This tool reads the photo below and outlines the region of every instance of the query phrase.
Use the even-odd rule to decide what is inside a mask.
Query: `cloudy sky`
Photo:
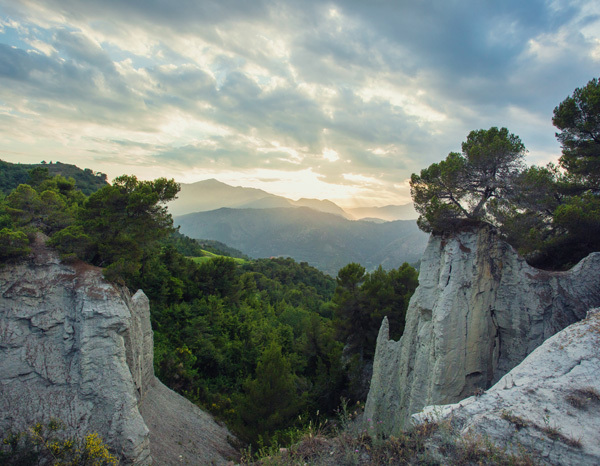
[[[459,149],[470,130],[502,125],[521,137],[529,152],[528,163],[543,164],[561,155],[551,122],[553,108],[576,89],[600,74],[600,4],[595,0],[337,0],[0,0],[0,159],[12,162],[60,161],[107,173],[110,179],[125,173],[148,179],[165,176],[187,183],[212,178],[234,185],[251,186],[296,199],[300,197],[330,198],[344,205],[380,205],[409,202],[409,175]]]

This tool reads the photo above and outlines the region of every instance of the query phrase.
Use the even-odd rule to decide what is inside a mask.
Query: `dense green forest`
[[[389,315],[395,337],[401,335],[408,302],[417,285],[417,271],[406,263],[397,270],[384,271],[381,267],[369,274],[358,264],[348,264],[334,279],[307,264],[284,258],[249,260],[239,252],[217,242],[195,241],[180,234],[172,227],[172,220],[164,205],[177,194],[178,186],[173,180],[138,181],[134,176],[122,176],[87,196],[78,189],[74,179],[50,175],[46,167],[33,167],[26,180],[0,199],[0,259],[5,263],[18,260],[29,252],[29,245],[38,232],[44,233],[66,261],[82,260],[103,267],[106,278],[135,290],[141,287],[149,298],[155,338],[155,366],[158,377],[166,384],[222,419],[244,441],[261,444],[286,441],[291,430],[308,422],[318,413],[332,414],[343,398],[352,401],[364,399],[378,331],[383,315]]]
[[[42,175],[47,168],[48,175],[53,176],[59,175],[65,178],[72,178],[75,182],[78,189],[88,196],[107,184],[107,175],[100,172],[95,172],[88,168],[82,169],[74,165],[57,162],[43,162],[39,164],[13,164],[0,160],[0,191],[7,195],[20,184],[31,182],[32,178],[30,173],[34,170]]]

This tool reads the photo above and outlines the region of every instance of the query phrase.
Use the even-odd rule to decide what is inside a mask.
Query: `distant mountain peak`
[[[330,213],[347,218],[353,218],[340,207],[331,201],[315,199],[303,198],[296,201],[269,193],[261,189],[244,187],[239,186],[235,187],[222,182],[216,179],[212,178],[189,184],[181,183],[181,190],[177,199],[167,205],[173,216],[185,215],[189,213],[210,211],[225,207],[232,208],[250,208],[257,209],[264,208],[305,206],[317,211]]]
[[[211,179],[202,180],[191,184],[200,184],[198,183],[211,184],[224,185],[226,184],[214,178],[209,178]]]

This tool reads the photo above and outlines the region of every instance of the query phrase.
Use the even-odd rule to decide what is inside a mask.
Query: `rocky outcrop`
[[[45,246],[42,238],[37,239],[30,260],[0,268],[0,431],[24,429],[36,422],[47,422],[54,418],[62,420],[71,434],[82,435],[87,432],[97,432],[125,464],[148,465],[166,449],[175,456],[168,458],[161,456],[160,464],[180,464],[180,455],[195,455],[195,464],[225,463],[225,456],[236,454],[227,442],[228,431],[185,400],[165,387],[155,378],[153,368],[153,340],[147,297],[140,291],[131,296],[127,289],[105,282],[100,269],[81,263],[68,265],[61,262],[55,252]],[[174,434],[185,432],[185,443],[163,435],[162,426],[150,413],[148,423],[142,413],[163,412],[168,409],[174,410],[165,416],[193,418],[183,428],[174,427]]]
[[[441,406],[428,406],[421,412],[412,416],[414,423],[430,422],[450,423],[451,430],[464,437],[488,439],[498,446],[518,454],[522,451],[526,451],[535,458],[551,464],[588,465],[600,465],[600,351],[600,308],[590,312],[587,318],[568,327],[552,337],[535,350],[520,364],[502,378],[486,392],[466,399],[456,404]]]
[[[404,333],[399,342],[389,340],[387,320],[383,321],[378,339],[370,390],[365,409],[365,419],[377,419],[384,433],[394,433],[403,429],[411,415],[427,405],[452,403],[490,387],[548,338],[565,327],[585,317],[587,310],[600,304],[600,253],[593,253],[568,272],[547,272],[532,268],[507,244],[498,239],[493,229],[484,228],[474,231],[464,231],[448,237],[431,236],[422,260],[418,287],[409,305]]]

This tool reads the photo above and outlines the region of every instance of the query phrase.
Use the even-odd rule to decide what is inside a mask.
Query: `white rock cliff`
[[[527,452],[537,459],[550,464],[577,465],[600,465],[600,321],[600,308],[589,312],[587,318],[568,327],[546,341],[485,393],[465,399],[456,404],[441,406],[428,406],[421,412],[412,416],[414,422],[450,422],[454,431],[462,436],[487,438],[499,446],[515,453]]]
[[[226,456],[236,454],[227,442],[229,433],[191,403],[162,385],[153,374],[153,339],[147,297],[140,291],[131,296],[128,290],[104,281],[101,269],[80,263],[69,265],[62,263],[55,252],[45,246],[39,237],[29,260],[0,269],[0,431],[25,429],[36,422],[48,422],[52,417],[62,420],[71,434],[82,435],[87,432],[98,432],[124,464],[178,464],[184,459],[193,464],[222,464]],[[171,418],[182,419],[183,425],[170,425]]]
[[[419,411],[426,405],[453,403],[490,387],[548,338],[565,327],[584,318],[588,310],[600,304],[600,253],[594,253],[567,272],[547,272],[532,268],[506,243],[498,239],[493,229],[485,228],[473,231],[465,231],[446,237],[432,235],[422,259],[418,287],[409,305],[404,333],[398,342],[389,339],[387,319],[382,324],[378,338],[371,385],[365,409],[365,419],[377,420],[385,434],[397,433],[409,424],[410,415]]]

